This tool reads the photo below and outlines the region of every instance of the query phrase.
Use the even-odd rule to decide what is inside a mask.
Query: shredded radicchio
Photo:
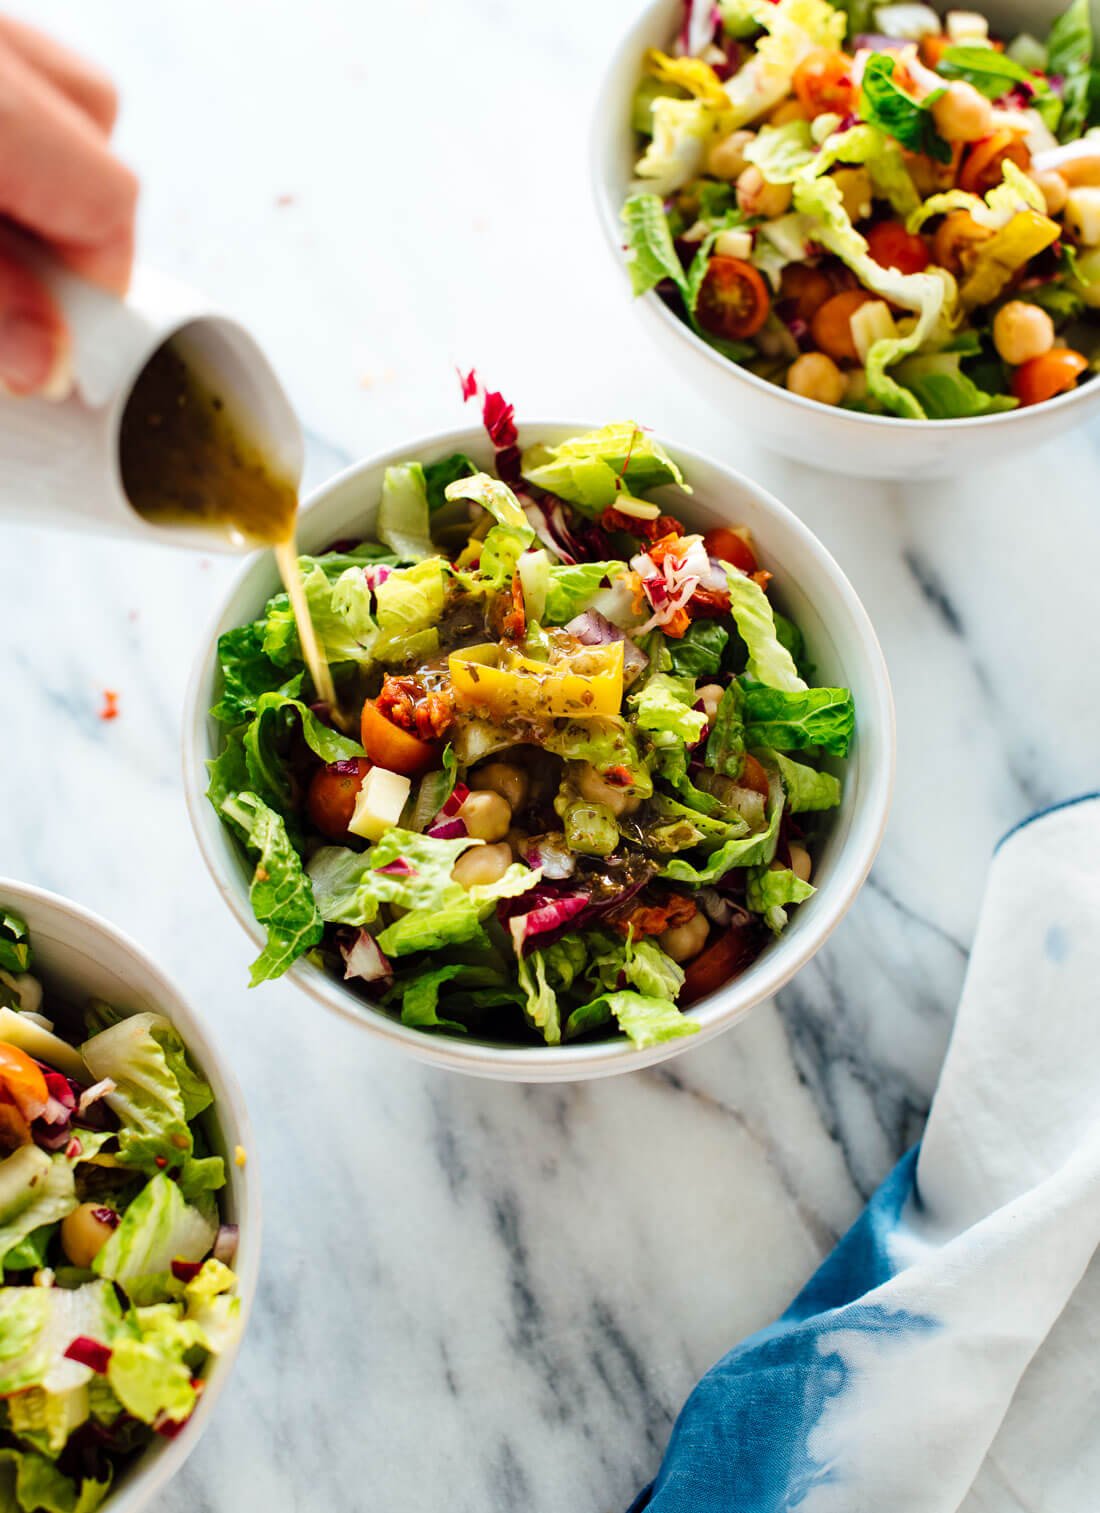
[[[429,837],[444,840],[464,839],[468,834],[468,827],[462,819],[458,817],[439,821],[428,828],[425,833]],[[380,868],[379,871],[386,871],[386,868]]]
[[[652,877],[656,869],[652,863],[616,867],[614,857],[603,860],[597,873],[574,877],[556,887],[544,877],[535,889],[511,899],[500,900],[497,910],[498,919],[509,930],[518,956],[526,956],[531,950],[547,948],[568,933],[593,927],[606,915],[628,903]]]
[[[499,477],[509,485],[520,482],[520,456],[514,406],[506,401],[500,391],[488,391],[474,368],[464,375],[459,369],[459,378],[464,402],[476,397],[481,397],[483,423],[496,452],[496,467]]]
[[[620,641],[624,642],[624,676],[628,682],[648,665],[649,657],[625,633],[598,611],[590,609],[575,617],[564,628],[586,645],[604,645]]]

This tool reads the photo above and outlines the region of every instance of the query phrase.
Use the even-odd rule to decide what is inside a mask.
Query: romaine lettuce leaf
[[[860,112],[864,119],[888,134],[910,151],[924,154],[942,163],[951,162],[951,147],[938,132],[931,107],[946,89],[946,85],[919,100],[895,80],[896,59],[885,53],[872,53],[863,70]]]
[[[291,812],[296,801],[295,786],[289,768],[289,747],[293,736],[298,733],[310,749],[326,763],[362,757],[364,752],[360,744],[327,726],[304,704],[276,691],[260,695],[255,707],[255,716],[245,728],[241,741],[245,766],[245,781],[239,786],[258,795],[268,806],[286,816]]]
[[[855,723],[854,706],[850,690],[842,688],[816,687],[794,692],[786,692],[756,684],[746,684],[743,689],[743,714],[746,744],[752,748],[771,747],[783,752],[819,746],[829,753],[843,757],[848,754]]]
[[[19,1258],[12,1259],[10,1254],[37,1230],[63,1218],[77,1206],[72,1165],[62,1154],[51,1156],[34,1144],[25,1144],[0,1162],[0,1267],[16,1268]]]
[[[589,954],[585,976],[595,989],[610,993],[628,985],[645,996],[675,1000],[683,984],[685,972],[651,937],[637,940],[597,930],[586,934],[585,941]]]
[[[454,453],[436,462],[423,465],[426,493],[430,512],[433,514],[446,503],[446,490],[449,485],[459,479],[477,474],[480,468],[464,453]]]
[[[301,859],[288,838],[282,817],[251,792],[230,794],[221,801],[220,811],[256,862],[248,893],[255,917],[267,930],[267,944],[251,967],[251,986],[283,974],[299,957],[319,942],[324,930]]]
[[[652,134],[643,155],[636,165],[637,177],[658,196],[664,199],[699,175],[703,169],[708,143],[714,138],[724,117],[723,109],[699,98],[683,99],[665,95],[654,98],[651,108]]]
[[[672,858],[662,870],[661,876],[698,886],[715,882],[733,867],[766,866],[774,859],[785,801],[783,786],[777,772],[769,775],[769,795],[766,828],[759,833],[731,839],[709,854],[703,866],[697,867],[678,857]]]
[[[418,463],[410,462],[386,468],[384,476],[377,522],[377,536],[403,561],[415,563],[433,555],[435,550],[430,537],[429,508],[424,468]]]
[[[589,605],[603,585],[626,571],[626,564],[621,561],[594,561],[567,565],[550,565],[548,569],[548,584],[544,612],[545,623],[551,625],[564,625]]]
[[[182,1317],[179,1305],[162,1304],[133,1309],[128,1320],[130,1328],[115,1341],[107,1369],[107,1381],[118,1399],[129,1414],[145,1423],[152,1423],[162,1416],[177,1423],[185,1421],[195,1406],[198,1394],[192,1384],[194,1375],[188,1360],[190,1352],[204,1347],[203,1331],[197,1323]]]
[[[11,1286],[0,1288],[0,1396],[37,1388],[60,1395],[74,1392],[87,1384],[93,1372],[88,1367],[66,1358],[64,1353],[71,1342],[81,1334],[110,1345],[120,1325],[121,1312],[114,1290],[107,1281],[94,1281],[75,1288]]]
[[[538,445],[523,452],[522,470],[525,480],[579,507],[592,516],[615,504],[617,497],[624,489],[637,496],[661,485],[675,483],[690,493],[678,466],[651,434],[632,422],[612,423],[598,430],[572,438],[553,447]]]
[[[330,664],[355,663],[363,666],[371,660],[371,648],[354,631],[341,598],[335,594],[335,586],[322,563],[316,559],[301,557],[299,561],[303,574],[303,587],[317,639]],[[277,666],[282,668],[301,663],[303,658],[293,611],[286,593],[275,596],[268,604],[263,621],[262,643],[264,654]]]
[[[545,953],[535,950],[527,956],[518,956],[517,965],[518,980],[525,997],[523,1008],[528,1023],[542,1034],[545,1042],[550,1045],[558,1045],[561,1040],[561,1024],[556,992],[548,979]]]
[[[119,1223],[93,1261],[92,1268],[98,1276],[119,1284],[134,1303],[145,1305],[168,1300],[176,1290],[171,1270],[172,1261],[200,1262],[208,1255],[217,1233],[217,1219],[186,1202],[180,1189],[163,1171],[156,1172],[127,1207]]]
[[[95,1513],[110,1490],[111,1480],[109,1467],[107,1478],[101,1482],[88,1477],[82,1479],[79,1485],[58,1469],[51,1459],[35,1450],[0,1447],[0,1507],[7,1513]]]
[[[925,415],[931,419],[953,419],[1008,411],[1017,407],[1019,401],[1007,394],[989,393],[982,389],[961,368],[963,353],[951,351],[909,357],[898,364],[893,377],[913,394]]]
[[[434,630],[443,612],[446,588],[444,562],[439,556],[431,556],[411,567],[393,571],[374,591],[375,607],[378,635],[373,644],[373,655],[380,661],[400,661],[410,656],[431,653],[420,638],[422,633]]]
[[[32,953],[26,921],[9,908],[0,905],[0,969],[17,974],[28,971],[32,961]]]
[[[222,677],[222,692],[210,714],[224,724],[234,725],[242,721],[253,711],[260,695],[273,691],[294,699],[300,691],[304,674],[301,670],[288,679],[284,667],[277,666],[264,651],[264,622],[253,622],[224,633],[219,639],[217,655]]]
[[[544,740],[544,748],[567,760],[588,761],[601,774],[616,766],[624,767],[632,779],[634,795],[646,799],[652,792],[652,780],[640,751],[633,728],[629,725],[609,720],[591,719],[556,723]]]
[[[954,210],[965,210],[981,225],[993,231],[1004,229],[1020,211],[1033,210],[1041,214],[1045,212],[1045,201],[1040,187],[1009,158],[1002,162],[1002,180],[985,194],[983,198],[962,189],[952,189],[930,196],[908,217],[907,228],[912,232],[918,231],[932,217]]]
[[[952,45],[946,48],[936,65],[936,71],[946,79],[964,81],[995,102],[1019,85],[1024,85],[1029,104],[1051,130],[1057,130],[1063,108],[1062,102],[1042,75],[1031,72],[1007,54],[989,46]]]
[[[776,751],[769,751],[767,759],[777,767],[787,796],[787,808],[790,813],[826,810],[838,806],[841,798],[841,784],[835,776],[800,763]]]
[[[606,1023],[613,1016],[636,1048],[642,1049],[675,1038],[696,1033],[700,1026],[694,1021],[687,1019],[673,1001],[664,997],[648,995],[628,990],[603,994],[571,1012],[566,1027],[566,1037],[570,1038]]]
[[[740,683],[735,680],[729,684],[724,692],[710,730],[706,751],[706,764],[716,773],[736,779],[740,774],[744,765],[745,742],[743,712],[744,698]]]
[[[717,620],[701,619],[693,622],[681,638],[666,642],[674,674],[695,678],[712,677],[719,672],[723,653],[729,639],[729,631]]]
[[[628,197],[621,213],[626,236],[627,264],[634,296],[643,295],[666,279],[671,280],[686,294],[686,275],[677,254],[661,196],[650,192],[639,192]]]
[[[85,1042],[80,1052],[96,1080],[110,1079],[115,1085],[104,1100],[120,1120],[119,1160],[154,1177],[167,1169],[178,1171],[180,1186],[188,1196],[220,1187],[225,1181],[221,1157],[195,1157],[191,1122],[214,1101],[210,1086],[191,1068],[181,1037],[169,1020],[155,1013],[142,1013],[122,1019]]]
[[[447,486],[446,495],[447,500],[468,499],[482,506],[501,525],[519,533],[527,545],[533,541],[535,533],[514,493],[506,484],[486,473],[479,473],[469,478],[463,477]]]
[[[806,685],[799,675],[789,651],[779,640],[770,603],[764,590],[755,580],[736,569],[726,567],[731,602],[730,611],[748,651],[747,671],[750,676],[773,688],[791,691],[804,689]]]
[[[746,904],[751,911],[762,914],[768,927],[777,936],[788,924],[787,905],[799,903],[812,896],[815,890],[810,883],[802,881],[790,868],[757,867],[750,869],[746,882]]]
[[[1047,38],[1047,73],[1062,78],[1063,109],[1057,134],[1063,142],[1074,140],[1090,122],[1090,108],[1093,94],[1092,71],[1093,35],[1089,0],[1071,0],[1069,7],[1054,21]]]
[[[689,746],[699,740],[707,724],[706,712],[692,708],[695,701],[695,680],[691,676],[654,672],[645,682],[638,692],[629,696],[629,702],[634,711],[635,723],[639,729],[652,733],[668,733]]]

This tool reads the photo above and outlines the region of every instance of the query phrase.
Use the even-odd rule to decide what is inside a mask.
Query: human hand
[[[29,233],[75,272],[112,292],[125,293],[132,265],[137,179],[110,150],[109,137],[117,112],[117,96],[111,83],[92,66],[29,26],[0,16],[0,392],[64,397],[71,385],[68,335],[58,306],[21,257],[19,238],[2,234],[4,225]]]

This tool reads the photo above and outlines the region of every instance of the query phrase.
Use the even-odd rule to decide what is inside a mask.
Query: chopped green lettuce
[[[747,671],[750,676],[773,688],[791,691],[804,689],[806,685],[800,676],[789,651],[779,639],[771,606],[764,590],[755,580],[736,569],[727,566],[727,579],[731,598],[730,611],[748,651]]]
[[[686,294],[686,276],[675,247],[661,195],[649,192],[640,192],[629,197],[623,207],[622,218],[626,234],[627,264],[634,296],[643,295],[668,278]]]
[[[303,556],[299,561],[303,575],[303,587],[315,633],[327,660],[334,665],[349,663],[363,665],[370,662],[372,655],[369,643],[365,643],[349,619],[344,601],[335,591],[335,585],[321,561]],[[268,603],[263,623],[262,648],[271,662],[282,668],[303,663],[303,658],[294,613],[286,594],[279,594]]]
[[[62,1153],[51,1156],[34,1144],[25,1144],[0,1162],[0,1266],[15,1270],[20,1263],[13,1252],[27,1241],[34,1232],[63,1218],[77,1206],[72,1166]]]
[[[1092,67],[1093,41],[1090,0],[1071,0],[1070,6],[1054,21],[1047,38],[1047,73],[1062,78],[1062,94],[1063,108],[1057,132],[1062,142],[1076,139],[1090,122],[1090,112],[1095,92]]]
[[[777,767],[787,796],[787,810],[792,813],[827,810],[839,805],[841,796],[841,784],[835,776],[800,763],[776,751],[770,751],[767,759]]]
[[[420,634],[431,631],[438,647],[438,635],[433,631],[443,612],[446,588],[444,564],[439,556],[431,556],[413,566],[393,571],[374,591],[378,635],[373,644],[373,656],[380,661],[401,661],[420,654],[429,655],[434,648],[426,648]]]
[[[829,753],[843,757],[848,753],[854,729],[854,706],[850,690],[842,688],[816,687],[788,693],[755,683],[744,685],[743,714],[746,744],[753,748],[771,747],[783,752],[819,746]]]
[[[753,6],[753,19],[767,31],[758,42],[754,53],[726,85],[731,107],[723,122],[727,130],[752,122],[785,99],[791,91],[794,74],[799,63],[816,48],[839,48],[847,26],[847,17],[826,0],[778,0],[778,3],[759,3]]]
[[[20,974],[29,970],[33,958],[25,920],[9,908],[0,907],[0,969],[11,973]]]
[[[459,479],[477,474],[480,470],[470,458],[462,453],[454,453],[436,462],[423,465],[426,494],[431,515],[441,508],[447,501],[446,490],[449,485]]]
[[[172,1261],[199,1262],[209,1253],[218,1230],[215,1217],[186,1202],[179,1186],[162,1171],[155,1173],[127,1207],[119,1223],[93,1261],[92,1270],[100,1277],[119,1284],[133,1302],[143,1305],[167,1301],[176,1289],[171,1270]]]
[[[251,968],[251,986],[283,974],[301,956],[320,941],[324,927],[299,855],[289,840],[282,817],[251,792],[239,792],[221,799],[220,810],[256,862],[248,893],[255,916],[267,931],[267,944]]]
[[[802,880],[789,868],[757,867],[750,869],[746,882],[746,904],[751,911],[762,914],[768,926],[776,936],[785,928],[788,921],[786,906],[799,903],[812,896],[815,890],[812,885]]]
[[[224,633],[219,639],[217,655],[222,679],[222,691],[210,714],[224,724],[234,725],[245,719],[253,711],[260,696],[273,691],[294,699],[300,691],[304,673],[299,671],[287,679],[284,667],[277,666],[264,651],[264,622],[253,622]]]
[[[593,516],[614,505],[622,490],[638,496],[663,484],[674,483],[689,492],[679,468],[652,435],[633,422],[612,423],[553,446],[540,445],[528,449],[522,456],[522,472],[527,481],[573,504]]]
[[[735,679],[725,690],[715,715],[708,738],[706,753],[707,765],[716,773],[736,779],[741,773],[744,763],[745,742],[743,712],[744,699],[741,685]]]
[[[720,108],[706,100],[696,98],[684,99],[663,95],[653,98],[650,115],[652,134],[643,155],[636,165],[637,177],[658,196],[665,198],[697,177],[703,169],[708,144],[716,135],[723,118]]]
[[[9,1513],[94,1513],[110,1491],[111,1481],[109,1470],[106,1480],[99,1481],[91,1477],[84,1477],[78,1484],[58,1469],[51,1459],[35,1450],[4,1447],[0,1449],[0,1507]]]
[[[620,561],[596,561],[578,563],[574,565],[551,565],[548,569],[548,582],[544,612],[545,624],[563,626],[589,605],[603,585],[626,571],[626,564]]]
[[[482,506],[500,525],[520,533],[528,545],[534,538],[534,533],[520,504],[512,490],[503,482],[486,473],[479,473],[469,477],[463,477],[451,483],[446,490],[447,500],[468,499]]]
[[[377,536],[402,560],[414,564],[434,554],[430,533],[430,516],[424,468],[418,463],[410,462],[386,468],[384,476],[377,523]]]
[[[603,1025],[614,1017],[635,1048],[642,1049],[679,1037],[696,1033],[700,1025],[685,1016],[672,1000],[665,997],[648,995],[629,990],[602,994],[591,1002],[572,1010],[566,1025],[566,1037],[571,1038]]]
[[[778,842],[779,828],[785,804],[785,795],[778,773],[771,773],[770,778],[766,828],[758,833],[730,839],[708,855],[704,864],[698,867],[679,857],[673,857],[662,870],[662,876],[696,886],[715,882],[733,867],[767,866],[774,858]]]
[[[362,745],[324,724],[308,706],[279,692],[261,694],[256,704],[254,717],[245,728],[241,740],[245,766],[245,780],[240,786],[256,794],[270,807],[285,816],[293,810],[297,798],[288,767],[288,749],[293,739],[298,736],[323,762],[330,763],[364,756]]]
[[[692,622],[681,639],[672,639],[666,643],[674,674],[695,678],[712,677],[719,672],[723,653],[729,640],[729,631],[717,620],[702,619]]]
[[[863,70],[860,113],[866,121],[887,133],[912,152],[923,153],[937,161],[947,163],[951,161],[951,147],[940,134],[935,124],[932,107],[944,92],[946,85],[918,100],[895,80],[896,59],[885,53],[872,53]]]
[[[964,354],[953,350],[909,357],[898,364],[894,375],[896,381],[912,393],[926,416],[931,419],[954,419],[1009,411],[1017,407],[1018,401],[1010,395],[1002,393],[990,393],[979,387],[961,367]]]
[[[637,727],[645,732],[670,734],[688,746],[699,740],[707,723],[706,713],[693,708],[695,701],[695,680],[692,676],[664,673],[656,673],[647,678],[640,690],[629,698]]]

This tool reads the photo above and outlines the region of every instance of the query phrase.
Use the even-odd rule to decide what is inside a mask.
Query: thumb
[[[0,252],[0,391],[19,396],[34,394],[50,399],[65,399],[72,387],[69,337],[61,314],[50,294],[18,259],[5,252]]]

